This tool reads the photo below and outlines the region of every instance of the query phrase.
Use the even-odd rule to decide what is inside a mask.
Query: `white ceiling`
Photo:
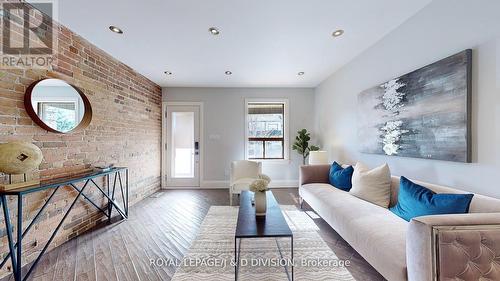
[[[261,87],[314,87],[335,71],[427,5],[432,0],[405,1],[397,0],[199,0],[60,0],[58,17],[60,22],[145,76],[162,86]],[[125,32],[121,35],[113,33],[107,28],[111,25],[119,26]],[[345,34],[337,39],[330,36],[335,29],[345,29]],[[222,32],[217,36],[211,35],[207,29],[214,26]],[[229,77],[223,73],[228,69],[234,74]],[[169,76],[163,74],[166,69],[174,73]],[[301,71],[306,72],[302,77],[296,74]]]

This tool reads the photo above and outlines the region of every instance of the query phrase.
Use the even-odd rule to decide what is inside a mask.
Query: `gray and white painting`
[[[364,91],[358,95],[358,138],[361,152],[396,156],[426,158],[462,162],[470,162],[470,117],[471,75],[471,49],[459,53]]]

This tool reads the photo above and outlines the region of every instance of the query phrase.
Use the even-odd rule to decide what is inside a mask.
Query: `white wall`
[[[445,185],[493,196],[500,197],[500,32],[500,1],[436,0],[355,59],[320,84],[315,91],[316,129],[320,134],[320,142],[329,152],[331,160],[338,160],[353,163],[360,160],[372,166],[387,162],[390,166],[393,174]],[[357,150],[357,129],[356,116],[357,94],[366,89],[468,48],[473,48],[473,131],[473,163],[469,164],[378,155],[360,154]]]
[[[189,101],[204,102],[204,130],[202,139],[204,143],[204,179],[202,179],[202,186],[209,187],[215,187],[228,186],[230,165],[231,161],[244,159],[245,155],[245,103],[245,98],[287,98],[289,102],[289,128],[290,140],[294,140],[297,130],[304,128],[310,130],[314,128],[313,120],[314,90],[305,88],[163,88],[163,101]],[[289,150],[291,161],[277,161],[263,162],[263,171],[273,179],[272,186],[298,186],[298,168],[301,163],[301,157],[294,151]]]

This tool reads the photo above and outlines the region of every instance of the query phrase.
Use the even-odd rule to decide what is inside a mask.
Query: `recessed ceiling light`
[[[109,29],[113,32],[120,34],[123,34],[123,31],[119,28],[115,26],[109,26]]]
[[[165,71],[164,73],[167,75],[171,75],[174,74],[170,71]]]
[[[220,32],[217,28],[213,27],[211,27],[207,30],[213,35],[218,35]]]
[[[225,71],[226,76],[227,75],[231,75],[233,73],[230,71]]]
[[[306,73],[304,72],[301,71],[301,72],[296,73],[300,76],[304,75]]]
[[[333,38],[334,37],[338,37],[342,35],[343,35],[344,31],[345,30],[339,29],[335,31],[332,33]]]

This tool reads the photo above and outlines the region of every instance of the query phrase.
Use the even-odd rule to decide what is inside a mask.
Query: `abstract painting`
[[[461,162],[471,162],[471,70],[472,50],[469,49],[364,91],[358,95],[358,140],[361,152],[406,157],[411,157]]]

